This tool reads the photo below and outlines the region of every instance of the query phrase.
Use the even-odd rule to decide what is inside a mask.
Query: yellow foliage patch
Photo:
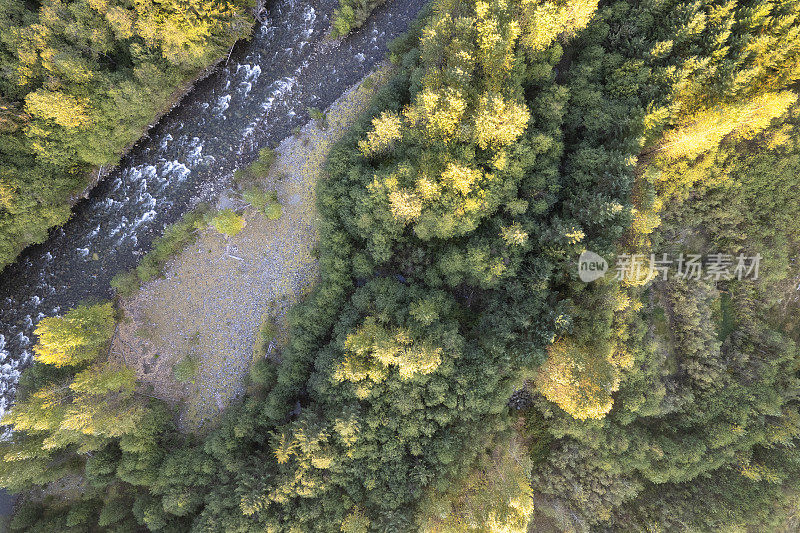
[[[579,419],[600,419],[610,411],[613,405],[612,393],[619,388],[620,376],[618,370],[612,362],[613,353],[610,345],[597,345],[591,349],[577,344],[568,337],[557,341],[548,348],[548,359],[541,367],[536,377],[536,384],[540,392],[549,400],[555,403],[572,416]]]

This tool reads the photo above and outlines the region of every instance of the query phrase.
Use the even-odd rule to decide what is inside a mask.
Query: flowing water
[[[123,159],[120,165],[77,206],[69,223],[52,232],[47,242],[27,249],[14,265],[8,267],[0,277],[0,416],[9,406],[20,370],[30,363],[34,326],[41,318],[56,315],[82,302],[112,296],[109,281],[118,272],[133,267],[167,226],[201,201],[214,201],[231,182],[233,170],[255,160],[258,148],[273,145],[290,134],[292,128],[308,121],[308,107],[325,108],[385,57],[388,42],[403,32],[427,0],[393,0],[374,13],[365,26],[339,44],[324,39],[337,0],[279,0],[268,5],[268,19],[254,30],[253,40],[238,44],[228,61],[195,87],[174,110],[164,117]]]

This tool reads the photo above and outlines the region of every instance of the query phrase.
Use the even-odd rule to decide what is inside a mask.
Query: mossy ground
[[[327,110],[327,128],[321,131],[312,120],[297,134],[283,141],[277,150],[278,154],[264,185],[277,191],[284,212],[277,220],[270,220],[255,209],[245,209],[246,227],[234,237],[227,238],[211,228],[203,231],[196,243],[183,250],[167,266],[164,278],[147,283],[132,297],[122,302],[122,309],[130,319],[121,323],[114,341],[114,353],[136,370],[145,393],[182,406],[179,426],[190,431],[209,426],[226,406],[244,393],[247,374],[253,362],[253,349],[263,317],[268,314],[276,318],[279,331],[275,342],[279,346],[287,341],[285,318],[287,309],[312,288],[317,275],[317,262],[312,253],[318,238],[315,186],[323,171],[324,162],[333,144],[338,141],[367,107],[373,95],[390,78],[390,68],[385,66],[370,76],[370,82],[349,90]],[[174,379],[173,366],[188,354],[198,358],[199,368],[194,383],[181,384]]]

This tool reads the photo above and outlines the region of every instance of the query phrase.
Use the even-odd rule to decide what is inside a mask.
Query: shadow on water
[[[134,266],[164,228],[201,201],[214,200],[230,183],[234,169],[255,160],[259,147],[274,145],[290,134],[292,128],[307,122],[309,107],[325,108],[373,68],[385,55],[388,42],[403,32],[427,0],[393,0],[376,11],[364,27],[340,43],[324,39],[337,0],[280,0],[270,3],[266,21],[254,29],[253,39],[236,46],[230,58],[203,80],[133,148],[112,173],[75,207],[70,222],[52,232],[46,243],[28,248],[14,265],[9,266],[0,277],[0,415],[9,405],[20,370],[31,361],[32,329],[41,318],[58,314],[84,301],[111,297],[109,282],[116,273]]]

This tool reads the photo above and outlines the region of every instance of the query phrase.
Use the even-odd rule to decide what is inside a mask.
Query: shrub
[[[270,343],[274,340],[277,334],[277,328],[272,318],[268,317],[263,321],[259,331],[254,349],[254,358],[257,359],[263,358],[266,354]]]
[[[234,181],[241,187],[246,187],[253,184],[257,180],[265,178],[268,174],[277,157],[277,153],[268,146],[259,150],[259,157],[256,161],[245,167],[238,169],[234,172]]]
[[[264,191],[256,187],[251,187],[243,194],[244,200],[264,214],[269,220],[274,220],[280,217],[282,213],[282,208],[275,191]]]
[[[340,6],[335,10],[331,26],[330,36],[334,39],[348,35],[350,32],[361,27],[374,9],[387,1],[385,0],[340,0]]]
[[[259,150],[259,162],[269,167],[273,164],[277,158],[277,154],[276,151],[268,147],[264,147]]]
[[[239,168],[234,171],[233,175],[233,179],[236,184],[240,186],[250,181],[249,167],[242,167],[244,168]]]
[[[243,194],[243,199],[252,206],[262,212],[269,202],[268,193],[254,186],[247,189]]]
[[[159,263],[155,256],[148,254],[142,260],[140,264],[136,268],[136,275],[143,284],[154,279],[162,275],[163,271],[162,270],[163,264]]]
[[[274,201],[269,203],[263,212],[268,219],[273,220],[280,218],[282,214],[282,206],[278,201]]]
[[[246,224],[244,218],[236,214],[232,209],[224,209],[215,216],[212,221],[213,226],[221,233],[227,236],[232,237],[240,233]]]
[[[327,115],[322,111],[317,108],[309,108],[308,112],[311,119],[315,121],[317,127],[323,130],[327,129],[328,125],[327,120]]]

